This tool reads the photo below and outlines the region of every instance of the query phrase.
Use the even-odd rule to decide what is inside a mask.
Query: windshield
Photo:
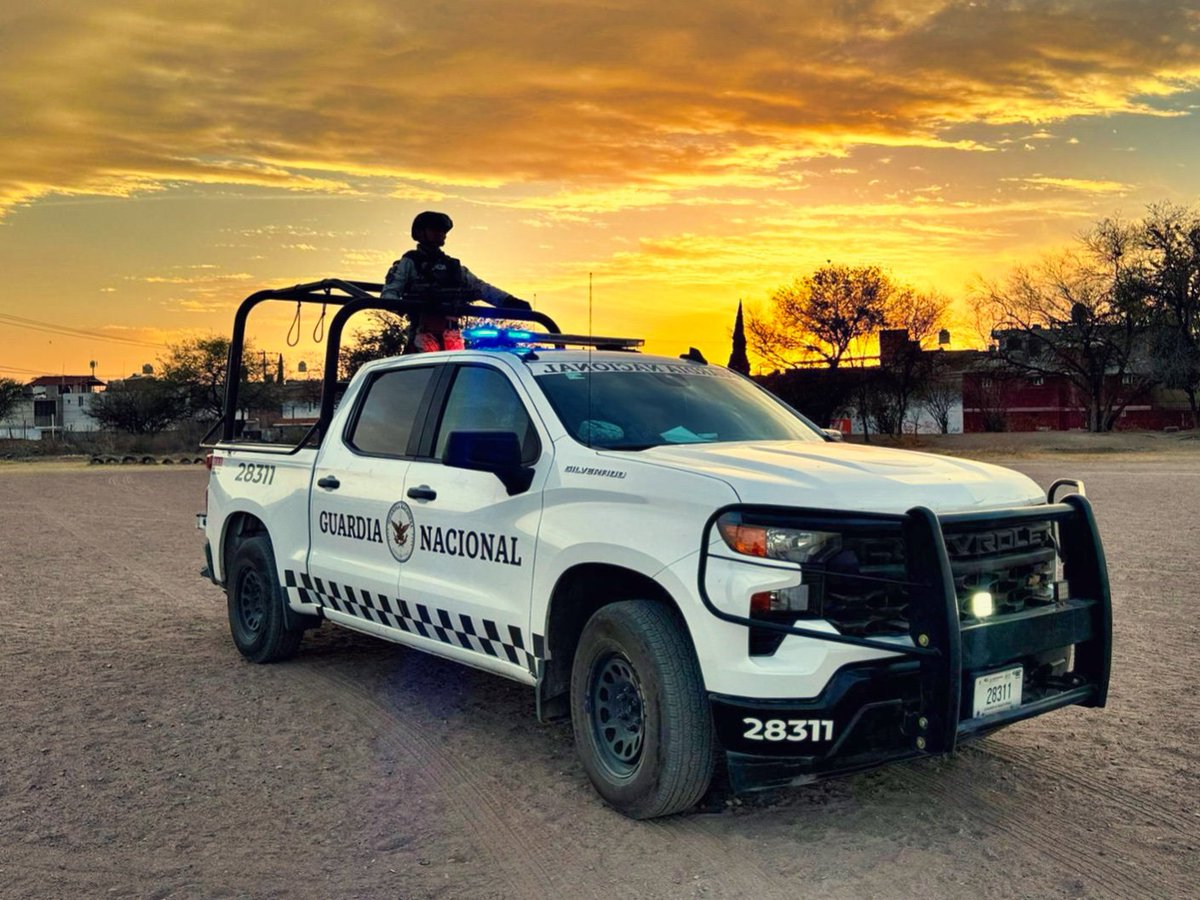
[[[632,362],[539,362],[530,364],[538,383],[570,434],[584,444],[608,449],[635,450],[668,444],[774,440],[823,440],[823,436],[804,419],[747,380],[726,369],[707,365]]]

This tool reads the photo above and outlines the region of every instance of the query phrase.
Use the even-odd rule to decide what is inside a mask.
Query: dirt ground
[[[228,636],[223,593],[200,577],[202,541],[192,515],[203,508],[204,467],[89,467],[79,463],[0,464],[0,888],[4,898],[84,897],[760,897],[1194,897],[1200,880],[1200,634],[1194,589],[1200,494],[1200,442],[1156,436],[1162,443],[1110,449],[988,445],[958,449],[1007,455],[1043,485],[1062,475],[1084,476],[1106,542],[1115,604],[1115,656],[1109,706],[1104,710],[1068,709],[1011,727],[946,759],[918,761],[804,788],[732,798],[718,791],[699,813],[644,823],[629,822],[600,803],[575,758],[569,725],[538,725],[529,688],[327,625],[286,665],[256,666],[241,661]]]

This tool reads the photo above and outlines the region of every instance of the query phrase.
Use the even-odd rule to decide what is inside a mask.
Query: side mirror
[[[843,433],[839,430],[834,428],[824,428],[820,430],[828,440],[835,442],[839,442],[843,441],[844,437]]]
[[[451,467],[490,472],[496,475],[506,488],[510,496],[527,491],[532,483],[534,472],[533,467],[523,466],[520,438],[513,432],[456,431],[449,435],[442,460],[443,464]]]

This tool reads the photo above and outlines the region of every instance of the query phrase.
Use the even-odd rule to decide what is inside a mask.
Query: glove
[[[514,297],[509,297],[505,302],[503,308],[509,309],[528,310],[532,309],[530,302]]]

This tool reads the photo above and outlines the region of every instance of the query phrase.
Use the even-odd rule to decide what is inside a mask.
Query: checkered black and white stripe
[[[544,650],[543,635],[532,634],[532,646],[527,646],[521,629],[513,625],[505,625],[506,637],[496,622],[483,618],[478,625],[472,617],[394,598],[345,585],[325,581],[289,569],[285,571],[285,584],[290,596],[305,604],[313,604],[447,644],[498,658],[503,658],[528,670],[535,678],[540,676]]]

